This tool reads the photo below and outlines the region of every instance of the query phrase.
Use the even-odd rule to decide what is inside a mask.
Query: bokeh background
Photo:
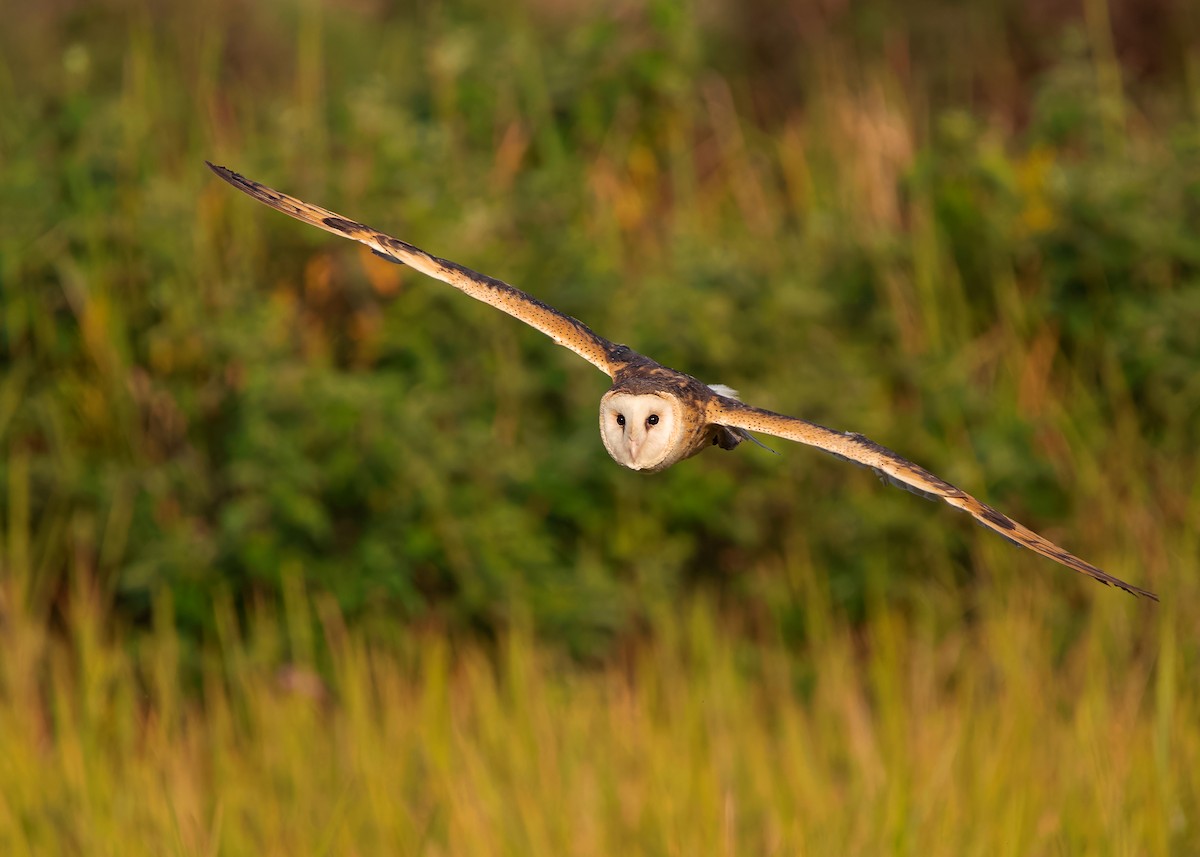
[[[55,1],[4,10],[0,49],[0,847],[5,854],[800,854],[1186,854],[1200,851],[1200,467],[1200,12],[1187,0],[865,0],[440,3]],[[753,404],[868,434],[1114,574],[1161,594],[1162,605],[1135,600],[1009,545],[950,509],[880,485],[869,472],[789,443],[705,454],[654,477],[621,470],[603,453],[594,415],[607,378],[538,334],[448,288],[253,203],[208,173],[207,158],[511,283],[666,364],[737,389]]]

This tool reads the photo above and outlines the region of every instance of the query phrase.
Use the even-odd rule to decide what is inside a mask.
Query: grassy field
[[[1180,636],[1165,622],[1160,636],[1136,640],[1124,604],[1094,611],[1066,650],[1044,620],[1048,598],[1036,597],[984,608],[970,626],[943,633],[880,603],[858,630],[829,619],[826,583],[810,570],[799,572],[815,634],[799,651],[768,640],[750,644],[716,621],[712,604],[697,598],[659,619],[656,638],[602,667],[583,670],[513,629],[492,648],[453,645],[442,635],[407,635],[402,646],[374,647],[346,627],[330,598],[311,603],[296,586],[283,617],[257,614],[242,639],[224,603],[221,644],[205,651],[201,697],[180,684],[179,642],[164,604],[157,630],[131,652],[104,642],[103,618],[82,594],[74,614],[71,648],[52,644],[40,627],[10,622],[4,634],[0,839],[5,854],[881,854],[1187,854],[1194,846],[1200,763],[1195,664],[1179,654]],[[328,656],[321,665],[302,659],[317,644]],[[316,614],[319,639],[310,636],[310,610]]]
[[[1200,230],[1200,21],[1187,3],[1086,2],[1072,12],[1019,1],[807,4],[649,2],[610,9],[540,0],[390,6],[370,0],[182,3],[40,3],[0,27],[0,830],[0,854],[763,854],[1190,854],[1200,852]],[[508,281],[671,366],[739,389],[751,403],[866,433],[1116,575],[1161,594],[1159,606],[1130,598],[1009,545],[949,509],[879,485],[870,473],[797,446],[706,453],[654,477],[622,471],[603,454],[594,419],[605,378],[547,340],[463,296],[254,204],[211,176],[207,158]]]

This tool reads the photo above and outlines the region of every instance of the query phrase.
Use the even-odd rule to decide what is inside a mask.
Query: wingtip
[[[1133,593],[1135,596],[1144,597],[1154,603],[1160,603],[1160,599],[1158,595],[1147,590],[1138,588]]]
[[[1160,603],[1160,599],[1158,595],[1153,592],[1109,576],[1105,578],[1095,578],[1100,582],[1107,586],[1114,586],[1137,598],[1145,598],[1155,603]]]
[[[233,186],[255,197],[261,197],[261,192],[266,189],[251,180],[232,170],[227,167],[215,164],[205,159],[205,163],[214,174]]]

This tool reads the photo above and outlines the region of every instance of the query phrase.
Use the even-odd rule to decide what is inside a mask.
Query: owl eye
[[[659,424],[659,416],[656,414],[652,414],[647,418],[646,422],[648,426],[653,426]]]
[[[619,426],[625,426],[626,421],[623,414],[616,414],[616,421]]]

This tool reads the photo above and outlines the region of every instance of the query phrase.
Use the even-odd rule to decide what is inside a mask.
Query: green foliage
[[[211,180],[201,163],[209,157],[519,285],[613,337],[707,380],[735,384],[751,402],[864,432],[1050,533],[1083,556],[1173,592],[1197,480],[1200,215],[1195,127],[1176,77],[1156,81],[1153,118],[1125,104],[1117,61],[1092,20],[1058,47],[1022,45],[1049,65],[1026,100],[981,110],[959,96],[1001,63],[995,44],[973,58],[936,49],[935,3],[913,7],[911,74],[903,90],[888,70],[887,4],[871,4],[850,21],[813,23],[825,46],[788,62],[802,86],[750,60],[768,25],[667,1],[616,14],[468,2],[417,9],[205,5],[149,8],[117,2],[44,11],[5,28],[0,76],[1,189],[0,477],[8,542],[28,541],[21,574],[35,614],[51,615],[75,576],[94,577],[124,620],[146,623],[155,592],[172,591],[178,623],[192,642],[213,631],[212,593],[274,600],[286,574],[332,594],[346,614],[493,632],[521,614],[580,654],[598,654],[694,586],[713,586],[748,615],[794,613],[794,596],[782,582],[744,586],[746,572],[805,554],[828,572],[837,608],[862,617],[873,585],[906,602],[988,573],[988,588],[1044,563],[994,546],[951,512],[878,487],[868,475],[796,447],[708,454],[654,478],[620,471],[601,453],[593,414],[604,379],[533,332],[444,288],[256,207]],[[997,2],[965,15],[963,34],[978,43],[1017,7]],[[1006,117],[1031,110],[1023,132],[1007,133]],[[1061,572],[1058,587],[1093,591]],[[1126,503],[1150,503],[1132,525]],[[30,500],[19,520],[11,497]]]

